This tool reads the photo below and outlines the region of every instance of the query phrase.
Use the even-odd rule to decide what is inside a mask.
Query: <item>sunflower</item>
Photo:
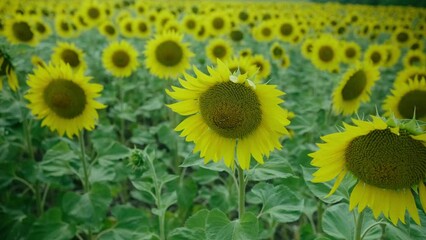
[[[57,35],[58,35],[63,38],[68,38],[75,37],[77,34],[77,28],[73,20],[69,16],[63,15],[59,15],[55,17],[55,28]]]
[[[378,66],[376,67],[384,66],[387,59],[387,55],[388,53],[386,49],[383,45],[371,44],[373,45],[369,45],[365,53],[364,54],[364,59],[365,61],[369,61],[371,62],[373,66]]]
[[[229,17],[222,11],[218,11],[210,14],[208,16],[205,23],[206,29],[207,32],[212,35],[215,36],[222,34],[226,34],[230,31],[231,27],[231,25]]]
[[[61,61],[54,65],[50,64],[45,68],[39,66],[33,73],[29,75],[27,83],[30,88],[24,97],[29,101],[28,107],[38,119],[43,119],[42,126],[48,126],[51,131],[57,131],[60,136],[67,135],[70,139],[74,135],[78,135],[82,129],[93,130],[98,117],[97,109],[105,108],[106,106],[94,100],[94,98],[99,97],[103,88],[102,85],[89,83],[90,77],[84,76],[82,71],[73,71],[70,66]]]
[[[307,38],[303,43],[301,47],[301,52],[304,58],[309,59],[311,59],[312,55],[313,46],[315,42],[315,40],[311,38]]]
[[[359,107],[362,102],[368,101],[370,97],[369,95],[372,87],[379,78],[380,74],[379,70],[375,67],[374,67],[369,63],[360,64],[362,63],[357,63],[356,66],[348,70],[343,76],[341,81],[337,87],[333,92],[333,109],[336,114],[344,113],[342,114],[347,115],[354,113]]]
[[[271,64],[263,55],[257,54],[249,58],[252,65],[256,67],[258,71],[257,71],[255,80],[258,81],[262,81],[260,80],[265,79],[270,75],[271,71]]]
[[[244,38],[244,32],[238,27],[234,27],[229,33],[229,37],[234,43],[238,43],[242,42],[242,41]]]
[[[19,15],[16,15],[12,18],[6,18],[4,24],[4,34],[10,43],[15,44],[27,44],[33,46],[35,46],[39,41],[38,33],[34,27],[31,18]]]
[[[280,67],[285,69],[289,67],[291,65],[291,61],[289,56],[286,53],[280,60]]]
[[[254,39],[257,41],[261,42],[265,42],[270,41],[274,39],[276,34],[275,33],[274,25],[275,23],[271,21],[263,21],[257,26],[252,29],[252,34]]]
[[[401,53],[401,51],[399,47],[397,45],[393,44],[385,44],[384,47],[387,53],[386,56],[387,56],[383,64],[384,67],[391,67],[398,63]]]
[[[138,58],[137,60],[138,55],[137,50],[131,44],[126,41],[122,40],[123,41],[116,41],[109,44],[109,46],[104,49],[102,55],[102,61],[104,68],[111,72],[111,74],[117,77],[128,77],[137,69],[138,65]]]
[[[172,87],[172,91],[166,90],[167,94],[179,102],[167,106],[180,115],[189,116],[174,129],[178,131],[182,131],[181,136],[186,137],[186,141],[195,143],[194,153],[200,151],[200,156],[204,158],[206,163],[212,160],[216,163],[222,159],[229,168],[234,168],[234,154],[241,169],[249,169],[251,156],[259,163],[264,163],[263,155],[268,157],[271,151],[281,148],[280,137],[289,133],[285,127],[289,124],[285,110],[279,106],[284,101],[279,98],[284,94],[273,85],[255,84],[247,78],[246,74],[240,75],[236,74],[232,75],[228,67],[218,59],[218,66],[214,69],[209,68],[209,76],[203,73],[194,66],[195,77],[185,74],[185,80],[180,79],[181,87]]]
[[[113,40],[117,38],[118,34],[118,30],[117,29],[113,23],[109,21],[106,21],[102,23],[98,28],[99,33],[104,36],[109,40]]]
[[[422,77],[421,79],[416,76],[414,79],[410,79],[408,82],[396,85],[392,91],[392,95],[389,95],[385,100],[382,108],[386,111],[385,115],[390,117],[393,113],[397,118],[404,119],[410,119],[415,118],[419,120],[426,121],[426,78]]]
[[[85,61],[84,60],[83,55],[83,51],[79,48],[73,43],[62,42],[58,42],[56,47],[53,49],[53,53],[51,57],[51,61],[53,62],[57,62],[62,61],[65,63],[69,64],[71,66],[73,70],[80,70],[85,71],[85,70],[87,66]]]
[[[90,26],[95,26],[99,24],[107,17],[106,14],[105,8],[103,4],[86,1],[81,8],[80,12],[81,16],[85,19],[85,23],[86,23]]]
[[[7,53],[3,52],[0,49],[0,92],[3,88],[3,77],[6,76],[8,81],[8,84],[11,90],[15,92],[18,89],[19,85],[18,79],[16,74],[10,57]]]
[[[408,124],[402,124],[393,120],[386,123],[382,118],[373,116],[371,122],[353,119],[355,126],[344,124],[345,131],[331,134],[321,137],[325,143],[318,144],[319,150],[308,155],[313,158],[311,164],[319,168],[313,175],[313,182],[326,182],[336,178],[335,182],[328,196],[334,193],[348,172],[355,176],[358,181],[351,193],[349,207],[352,211],[357,205],[359,213],[367,206],[372,209],[374,217],[378,218],[381,213],[395,225],[400,221],[405,224],[405,213],[406,209],[416,223],[420,225],[420,220],[413,195],[417,190],[424,210],[426,210],[426,188],[423,182],[426,176],[426,133],[413,133]]]
[[[47,38],[52,34],[52,30],[49,24],[40,17],[35,17],[32,21],[34,25],[34,29],[38,36],[40,40],[46,39]]]
[[[411,50],[407,52],[403,59],[403,64],[405,68],[418,66],[418,67],[422,66],[426,66],[426,54],[422,52],[424,51],[418,50]]]
[[[243,48],[245,49],[241,49],[238,53],[239,56],[242,57],[251,57],[253,53],[252,54],[252,49],[250,48]]]
[[[237,72],[240,74],[246,74],[249,78],[253,76],[257,73],[257,66],[253,65],[251,62],[251,58],[249,57],[233,57],[229,59],[228,59],[224,62],[229,69],[232,74],[236,73]]]
[[[283,47],[277,42],[275,42],[271,45],[270,50],[270,54],[272,58],[276,60],[280,59],[285,55],[285,51]]]
[[[120,23],[118,23],[121,35],[127,38],[131,38],[134,37],[135,33],[135,21],[133,18],[129,17],[125,17],[118,22]]]
[[[296,21],[289,19],[279,19],[281,20],[276,20],[274,23],[275,26],[278,26],[277,32],[277,36],[282,40],[287,42],[291,42],[294,41],[294,37],[298,35],[298,31],[299,31]]]
[[[31,62],[34,68],[38,67],[42,67],[45,68],[46,66],[46,64],[39,56],[35,55],[31,57]]]
[[[411,42],[414,40],[414,36],[412,31],[411,30],[400,27],[393,33],[392,38],[393,42],[397,44],[402,47],[406,46],[410,46]]]
[[[341,52],[339,49],[339,42],[335,38],[330,35],[323,35],[313,43],[312,52],[312,62],[317,68],[321,70],[332,71],[339,68],[340,58],[341,60]]]
[[[146,65],[150,72],[154,75],[158,76],[162,78],[172,78],[176,77],[190,67],[190,58],[194,55],[189,49],[188,44],[182,41],[183,35],[174,32],[168,31],[157,35],[147,43],[144,54],[146,58]]]
[[[133,34],[137,37],[142,38],[148,38],[151,34],[151,30],[149,22],[145,19],[143,18],[139,18],[134,21],[134,23],[135,33]]]
[[[361,53],[361,47],[355,42],[343,42],[342,45],[342,62],[349,64],[351,64],[355,63],[360,59]]]
[[[426,78],[426,67],[420,68],[422,67],[407,67],[409,68],[405,68],[399,72],[398,73],[394,82],[394,86],[401,84],[406,83],[411,79],[415,79],[417,76],[417,79]]]
[[[227,41],[221,38],[216,38],[212,40],[211,40],[206,47],[206,55],[212,62],[216,62],[217,59],[224,60],[229,59],[232,55],[232,49],[231,44]]]

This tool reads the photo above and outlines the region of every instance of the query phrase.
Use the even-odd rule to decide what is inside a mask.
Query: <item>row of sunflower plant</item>
[[[426,186],[426,56],[425,51],[426,9],[409,7],[250,1],[160,1],[132,0],[94,1],[5,0],[0,3],[0,179],[0,239],[347,239],[426,239]]]

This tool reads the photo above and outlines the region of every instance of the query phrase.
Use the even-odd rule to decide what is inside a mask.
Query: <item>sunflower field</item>
[[[74,0],[1,0],[0,5],[0,239],[9,240],[125,240],[129,239],[164,240],[235,240],[280,239],[323,240],[332,239],[359,240],[426,239],[426,6],[421,7],[277,1],[256,1]]]

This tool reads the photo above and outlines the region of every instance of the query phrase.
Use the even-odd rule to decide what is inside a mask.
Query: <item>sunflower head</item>
[[[168,94],[179,102],[167,106],[181,115],[189,116],[175,128],[182,132],[181,136],[185,136],[187,141],[192,141],[196,144],[194,152],[200,151],[206,162],[211,160],[216,161],[223,159],[226,165],[233,169],[236,153],[239,165],[244,169],[249,168],[251,155],[258,163],[263,163],[263,155],[268,156],[271,150],[282,147],[278,140],[281,135],[288,134],[285,126],[289,124],[287,117],[288,112],[277,105],[283,101],[277,97],[284,94],[273,86],[269,86],[261,84],[256,84],[248,78],[246,74],[241,74],[237,71],[232,74],[228,66],[219,60],[216,69],[208,68],[209,76],[194,68],[197,77],[185,76],[186,80],[180,79],[182,88],[173,87],[173,91],[165,90]]]
[[[131,75],[137,69],[138,65],[137,56],[138,56],[137,51],[131,44],[126,41],[115,41],[117,42],[112,42],[109,46],[104,49],[102,56],[102,61],[105,68],[111,72],[114,76],[121,77],[127,77]]]
[[[80,70],[84,71],[86,68],[86,64],[83,58],[83,51],[79,48],[73,43],[59,42],[53,51],[52,57],[52,61],[55,62],[62,61],[67,64],[68,64],[75,70]]]
[[[406,209],[416,223],[421,224],[411,188],[419,188],[419,193],[421,200],[426,197],[424,182],[426,175],[426,134],[419,129],[412,131],[415,121],[401,123],[394,119],[386,121],[379,117],[372,117],[372,122],[353,119],[354,126],[344,124],[344,131],[327,135],[322,137],[325,143],[318,144],[319,150],[309,155],[313,158],[311,164],[319,168],[313,175],[313,182],[325,182],[337,178],[329,196],[337,189],[346,174],[350,173],[356,177],[358,182],[350,194],[350,210],[358,206],[359,213],[367,206],[373,210],[373,214],[377,218],[381,213],[395,224],[400,220],[405,223],[405,213]]]

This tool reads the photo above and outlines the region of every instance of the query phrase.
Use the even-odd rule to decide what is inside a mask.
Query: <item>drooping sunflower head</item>
[[[211,40],[206,47],[206,54],[208,58],[209,58],[211,62],[216,62],[217,58],[223,61],[230,58],[232,55],[232,48],[231,44],[227,41],[221,38],[217,38],[212,40]]]
[[[84,76],[82,71],[73,71],[69,65],[62,62],[59,62],[54,65],[51,64],[45,67],[38,67],[33,74],[29,75],[27,82],[30,88],[25,97],[29,102],[28,107],[35,116],[39,119],[43,119],[42,126],[47,126],[53,131],[57,131],[60,136],[66,134],[70,139],[74,135],[78,135],[80,131],[84,129],[91,130],[93,129],[98,118],[97,110],[106,107],[93,99],[99,96],[102,89],[102,85],[89,83],[90,77]]]
[[[182,131],[181,136],[186,137],[186,141],[193,141],[195,145],[194,152],[201,151],[200,155],[207,162],[212,160],[216,162],[223,159],[227,166],[233,168],[236,154],[238,164],[244,169],[249,169],[251,156],[259,163],[263,163],[263,156],[268,156],[273,149],[282,147],[279,141],[280,136],[288,133],[285,127],[289,124],[287,113],[278,105],[283,101],[278,97],[284,94],[274,86],[255,83],[248,79],[246,74],[241,75],[236,71],[233,75],[226,64],[218,60],[217,69],[208,68],[209,76],[194,67],[195,77],[185,74],[185,80],[180,79],[181,87],[172,87],[173,91],[165,90],[168,94],[179,102],[168,105],[173,111],[188,117],[176,127],[175,131]]]
[[[333,92],[333,111],[337,114],[343,113],[344,115],[348,115],[352,114],[357,111],[360,106],[362,102],[368,101],[370,97],[369,95],[372,87],[379,78],[380,74],[379,70],[375,67],[368,63],[358,63],[354,68],[350,69],[343,75],[342,79],[339,84]]]
[[[392,114],[396,117],[402,119],[410,119],[414,118],[419,120],[426,121],[426,78],[422,77],[420,80],[417,76],[413,79],[410,79],[408,82],[399,84],[394,86],[392,93],[384,100],[383,108],[386,112],[386,116],[391,116]]]
[[[420,199],[424,199],[426,195],[426,189],[424,185],[424,180],[426,176],[426,134],[417,129],[413,131],[413,121],[403,124],[394,119],[389,119],[386,123],[381,117],[372,117],[374,121],[353,120],[355,127],[344,123],[345,131],[331,134],[321,137],[325,143],[318,144],[319,150],[309,155],[313,158],[311,164],[319,168],[313,175],[313,182],[325,182],[336,178],[335,183],[329,194],[333,193],[338,187],[348,172],[355,176],[359,180],[350,195],[350,211],[357,206],[360,213],[367,206],[373,210],[373,214],[377,218],[381,213],[396,225],[399,220],[405,224],[405,215],[406,209],[416,223],[420,225],[420,220],[411,188],[419,188]],[[421,200],[424,210],[426,202]]]
[[[11,90],[15,92],[18,88],[19,86],[19,82],[17,76],[15,72],[14,66],[13,66],[11,57],[4,51],[0,48],[0,92],[3,88],[3,77],[6,76],[8,81],[8,84]]]
[[[189,49],[188,44],[182,41],[183,35],[177,33],[175,32],[169,31],[161,34],[156,35],[154,39],[150,40],[147,44],[144,53],[146,57],[146,65],[149,69],[151,73],[162,78],[173,78],[183,73],[186,69],[190,67],[190,58],[194,55]]]
[[[122,41],[116,41],[111,43],[103,50],[102,57],[102,61],[104,68],[111,72],[111,74],[117,77],[128,77],[137,69],[138,65],[137,56],[138,56],[137,51],[131,44],[124,40]]]
[[[86,63],[83,57],[83,51],[79,48],[73,43],[61,42],[60,41],[54,49],[51,58],[52,62],[57,62],[62,61],[65,63],[70,65],[73,69],[74,70],[79,70],[84,71],[86,68]]]

